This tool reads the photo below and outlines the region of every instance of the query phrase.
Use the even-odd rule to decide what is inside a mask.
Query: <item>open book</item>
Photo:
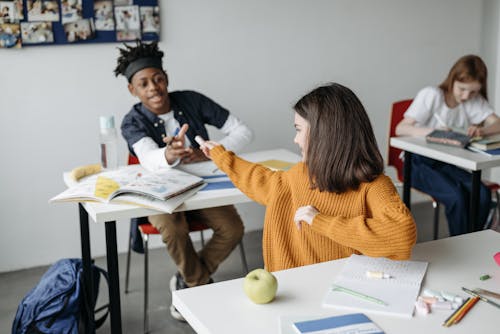
[[[131,165],[111,171],[106,171],[83,178],[77,183],[58,195],[50,199],[49,202],[63,202],[74,201],[78,202],[91,201],[106,203],[127,203],[141,205],[168,212],[172,210],[170,206],[162,205],[162,202],[168,202],[177,203],[179,199],[186,199],[186,195],[192,195],[204,185],[203,179],[185,172],[174,169],[164,169],[153,173],[147,171],[139,165]],[[182,204],[182,201],[176,205]]]
[[[412,318],[414,305],[418,295],[423,278],[426,272],[428,263],[419,261],[397,261],[384,258],[377,258],[353,254],[346,261],[343,268],[332,284],[323,301],[323,305],[339,308]],[[378,273],[378,275],[367,275],[367,271],[371,274]]]

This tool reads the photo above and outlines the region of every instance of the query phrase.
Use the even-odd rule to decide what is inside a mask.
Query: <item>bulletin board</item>
[[[64,45],[77,44],[121,42],[134,41],[138,39],[145,41],[152,41],[159,40],[160,34],[160,16],[158,0],[0,0],[0,48],[17,48],[35,46]]]

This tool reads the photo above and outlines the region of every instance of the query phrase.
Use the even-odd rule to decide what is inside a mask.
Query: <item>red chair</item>
[[[413,101],[412,99],[397,101],[393,103],[391,114],[389,134],[389,138],[397,136],[395,130],[400,121],[404,118],[404,114]],[[388,165],[392,166],[396,169],[398,181],[402,184],[403,180],[403,169],[404,163],[402,158],[402,150],[389,146],[388,153]],[[495,194],[496,203],[492,208],[488,216],[488,218],[484,228],[489,228],[494,220],[497,219],[499,199],[498,189],[500,191],[500,185],[493,182],[483,180],[482,182]],[[433,221],[433,237],[435,241],[438,238],[439,226],[439,217],[440,203],[431,197],[434,214]]]
[[[397,136],[395,130],[400,121],[403,120],[405,112],[411,104],[413,100],[411,99],[407,99],[393,103],[392,108],[390,121],[389,138]],[[403,151],[397,148],[389,146],[388,151],[388,165],[393,167],[396,169],[398,181],[399,181],[401,186],[404,178],[403,175],[404,163],[402,157]],[[433,209],[433,237],[435,241],[438,237],[439,227],[439,221],[440,203],[431,197]]]
[[[154,226],[149,223],[138,226],[144,245],[144,316],[143,321],[144,333],[149,332],[149,312],[148,308],[149,286],[148,284],[149,280],[149,244],[149,235],[160,235],[160,233]],[[130,228],[126,270],[125,293],[129,293],[129,283],[130,267],[131,253],[133,241],[132,236],[132,223]],[[203,248],[205,243],[203,231],[210,228],[204,223],[200,221],[189,221],[189,232],[200,232],[201,243]],[[241,260],[242,261],[243,271],[245,275],[249,272],[242,239],[239,244]],[[136,157],[129,154],[128,159],[128,164],[139,164],[139,160]]]

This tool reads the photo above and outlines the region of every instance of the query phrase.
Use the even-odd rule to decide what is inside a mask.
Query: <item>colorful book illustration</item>
[[[346,260],[343,268],[330,287],[323,300],[323,305],[330,307],[411,318],[414,310],[414,304],[418,296],[423,278],[426,272],[428,263],[419,261],[397,261],[384,258],[377,258],[354,254]],[[366,275],[367,271],[386,273],[391,278],[373,278]]]
[[[364,314],[360,313],[356,313],[354,314],[350,314],[320,318],[316,319],[293,322],[293,328],[295,329],[295,333],[302,334],[343,334],[347,333],[352,334],[384,334],[384,332],[369,318]]]
[[[147,171],[139,165],[131,165],[111,171],[106,171],[83,178],[77,183],[58,195],[50,199],[49,202],[93,201],[105,203],[128,203],[146,206],[167,212],[176,209],[164,202],[176,198],[170,202],[175,204],[181,199],[186,200],[188,195],[192,196],[195,192],[189,190],[194,189],[199,190],[205,183],[203,179],[185,172],[174,169],[163,169],[153,173]],[[183,203],[182,200],[177,206]]]

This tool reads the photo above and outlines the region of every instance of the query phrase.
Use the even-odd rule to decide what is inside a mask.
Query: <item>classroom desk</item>
[[[462,148],[432,143],[427,143],[423,137],[392,137],[390,140],[390,146],[398,148],[405,152],[404,157],[405,162],[411,161],[411,157],[412,153],[417,154],[440,161],[445,162],[470,171],[472,180],[472,189],[470,199],[470,219],[469,232],[474,232],[478,216],[479,204],[479,194],[481,178],[481,170],[500,166],[500,155],[491,157],[485,155],[480,153],[470,151]],[[404,162],[403,202],[410,208],[411,170],[411,164]]]
[[[132,205],[105,204],[88,202],[78,204],[79,210],[80,232],[84,280],[87,291],[93,291],[93,284],[90,278],[91,252],[89,230],[89,215],[95,223],[105,223],[107,267],[109,276],[110,320],[112,333],[122,333],[118,259],[116,236],[116,220],[122,220],[127,221],[131,218],[161,214],[163,212]],[[182,204],[176,211],[186,211],[198,209],[250,202],[251,200],[235,188],[199,192]],[[300,156],[284,149],[278,149],[244,154],[240,155],[250,161],[262,161],[273,159],[291,162],[296,162],[300,160]],[[86,333],[95,333],[93,313],[86,329]],[[64,181],[68,187],[75,183],[70,179],[69,173],[64,173]]]
[[[351,313],[355,312],[321,306],[323,297],[344,263],[344,259],[321,263],[275,272],[278,282],[277,298],[269,304],[258,305],[251,302],[243,293],[243,278],[183,290],[173,291],[173,304],[198,334],[220,334],[233,333],[244,334],[267,333],[280,333],[279,316],[327,316]],[[481,288],[500,292],[500,267],[493,261],[493,255],[500,250],[500,234],[491,230],[477,232],[418,244],[414,247],[412,259],[430,262],[421,287],[447,291],[467,297],[460,287]],[[364,312],[388,334],[413,333],[498,333],[498,320],[500,309],[480,301],[459,324],[446,328],[442,326],[443,321],[450,315],[451,311],[437,310],[425,316],[417,314],[410,319]],[[478,280],[481,274],[489,273],[493,277],[485,281]]]

